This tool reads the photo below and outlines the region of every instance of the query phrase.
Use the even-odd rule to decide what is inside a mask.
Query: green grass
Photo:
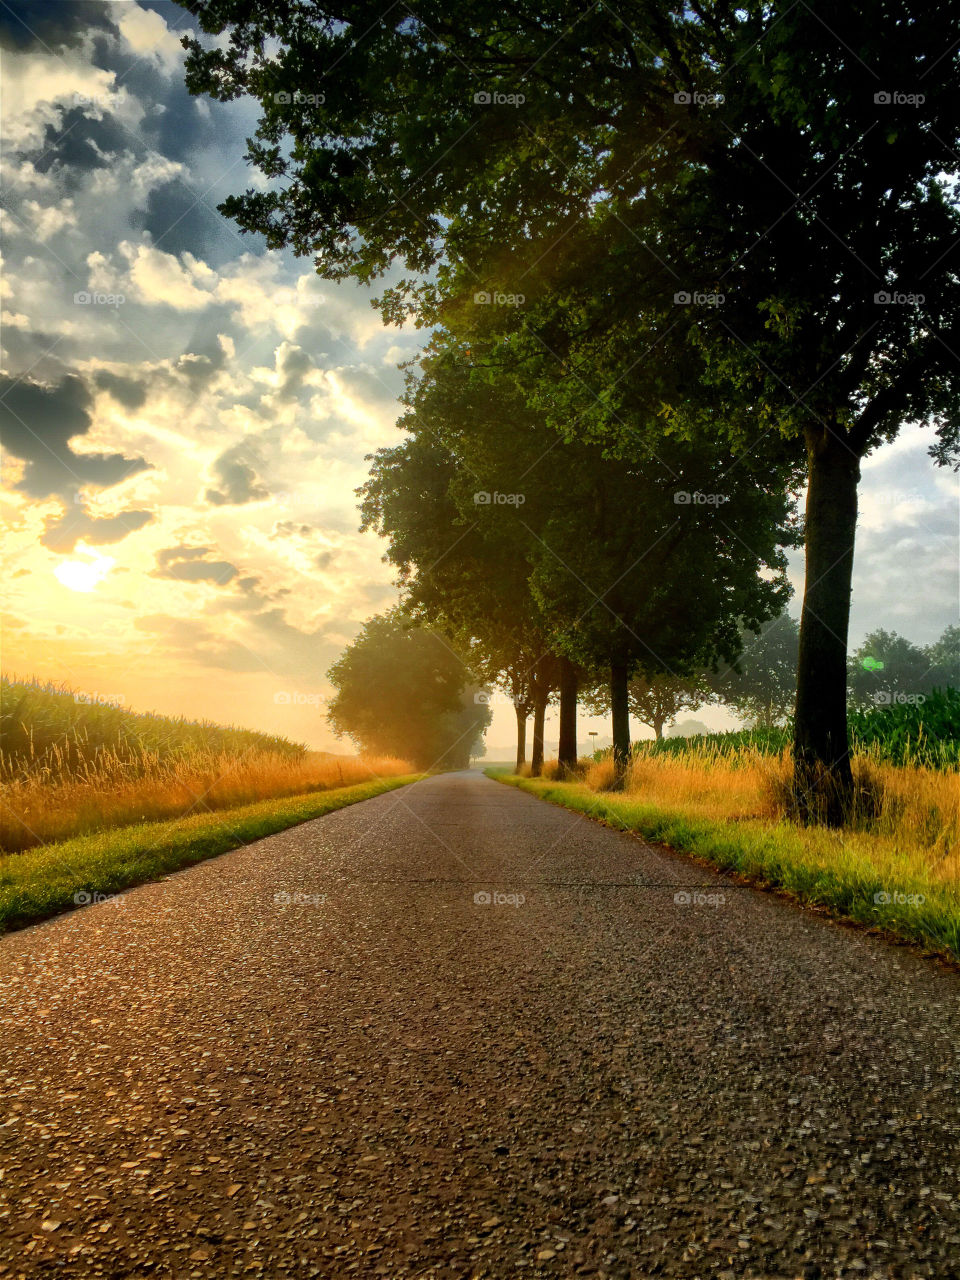
[[[905,859],[894,884],[887,868],[873,864],[856,840],[845,839],[843,833],[812,832],[787,823],[764,820],[716,820],[663,809],[632,796],[598,793],[579,783],[564,783],[519,778],[507,770],[487,769],[488,776],[616,828],[632,832],[756,884],[773,888],[812,906],[824,909],[837,917],[876,929],[960,960],[960,888],[919,871]],[[877,901],[876,895],[922,895],[922,902],[911,904]]]
[[[74,907],[76,894],[112,894],[233,849],[355,803],[416,781],[425,775],[412,774],[281,800],[268,800],[221,812],[184,819],[135,825],[80,837],[17,854],[0,857],[0,931],[20,927]]]

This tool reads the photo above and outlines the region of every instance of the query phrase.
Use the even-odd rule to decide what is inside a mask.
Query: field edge
[[[646,804],[635,797],[590,792],[583,784],[518,777],[508,768],[489,768],[484,771],[487,777],[626,833],[637,835],[677,856],[687,858],[760,889],[770,891],[841,922],[870,930],[892,942],[909,944],[954,965],[960,963],[960,904],[952,894],[931,894],[930,884],[891,886],[882,880],[844,874],[843,867],[827,871],[803,859],[802,852],[789,848],[789,841],[775,845],[776,836],[785,834],[772,824],[712,821]],[[875,895],[890,894],[891,888],[909,894],[920,891],[925,899],[921,905],[903,908],[896,903],[878,904]]]
[[[204,861],[344,808],[421,780],[426,774],[417,773],[368,781],[342,788],[250,804],[186,818],[121,827],[34,848],[21,853],[0,855],[0,934],[24,928],[67,911],[78,909],[97,895],[110,896]]]

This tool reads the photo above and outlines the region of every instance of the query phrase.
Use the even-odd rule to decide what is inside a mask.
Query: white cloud
[[[159,62],[170,75],[178,71],[185,56],[185,52],[180,43],[180,36],[169,29],[162,16],[154,10],[146,10],[135,4],[127,4],[120,7],[117,23],[129,47],[139,56],[152,58]]]
[[[181,310],[195,310],[205,308],[211,304],[217,275],[209,266],[189,253],[184,253],[179,258],[147,244],[136,245],[124,241],[119,247],[121,254],[128,260],[131,295],[144,304],[159,303]]]

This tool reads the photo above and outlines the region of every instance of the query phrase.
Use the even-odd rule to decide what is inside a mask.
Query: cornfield
[[[305,794],[413,772],[409,762],[392,758],[362,759],[311,751],[286,739],[249,730],[133,712],[95,701],[83,701],[63,686],[4,678],[2,684],[2,751],[0,755],[0,849],[13,854],[41,844],[117,827],[228,809],[262,800]]]

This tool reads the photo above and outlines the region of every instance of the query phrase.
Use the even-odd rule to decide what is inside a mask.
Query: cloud
[[[139,530],[154,519],[154,513],[148,510],[126,510],[110,516],[93,517],[81,506],[72,511],[69,507],[61,516],[48,519],[41,540],[44,545],[59,553],[70,552],[79,540],[94,545],[104,545],[119,542],[128,535]]]
[[[206,559],[212,549],[206,546],[192,547],[182,544],[157,552],[157,567],[150,576],[189,582],[211,581],[225,586],[240,573],[237,566],[227,561]]]
[[[129,277],[132,295],[141,303],[166,305],[178,310],[194,310],[206,308],[214,299],[212,293],[217,277],[211,268],[188,252],[176,256],[146,244],[135,245],[124,241],[118,248],[129,264]]]
[[[90,409],[93,397],[81,377],[66,375],[57,385],[44,385],[24,379],[0,378],[0,440],[10,454],[26,463],[24,474],[14,487],[34,498],[58,497],[66,501],[73,501],[80,487],[87,484],[108,488],[150,467],[143,458],[132,458],[120,453],[77,453],[70,446],[70,441],[88,433],[92,424]]]
[[[213,470],[220,487],[207,489],[205,493],[206,500],[217,506],[228,505],[241,505],[269,498],[269,491],[259,480],[249,446],[241,443],[225,451],[213,464]]]
[[[94,381],[98,388],[107,392],[123,407],[133,411],[142,407],[146,401],[147,393],[144,383],[136,378],[113,373],[107,370],[100,370],[94,376]]]

